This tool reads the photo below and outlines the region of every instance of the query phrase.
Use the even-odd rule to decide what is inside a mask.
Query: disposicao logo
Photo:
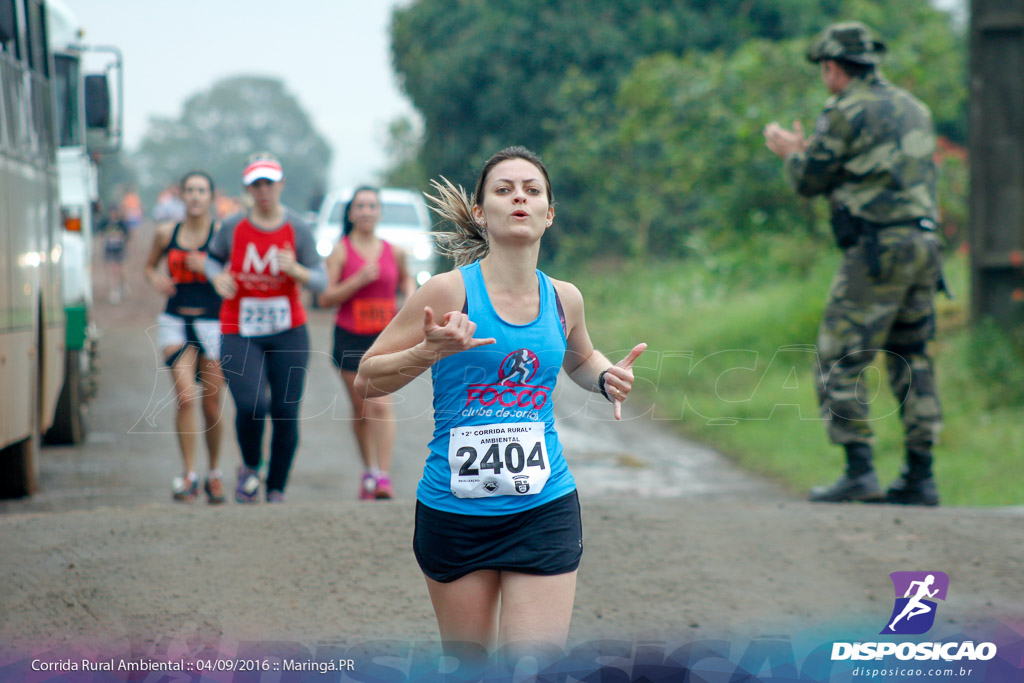
[[[879,634],[919,635],[925,633],[932,628],[936,616],[937,604],[935,600],[946,600],[949,583],[949,578],[944,572],[936,571],[921,572],[917,571],[898,571],[890,574],[895,592],[895,604],[887,625]]]
[[[881,635],[918,635],[926,633],[934,625],[937,609],[936,600],[946,601],[950,578],[942,571],[898,571],[890,574],[895,594],[893,610]],[[894,656],[900,660],[985,661],[995,657],[997,650],[992,642],[979,643],[950,641],[941,642],[833,642],[831,660],[878,660],[888,656]]]

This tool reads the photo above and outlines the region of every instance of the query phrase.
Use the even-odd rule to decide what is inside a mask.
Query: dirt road
[[[427,383],[415,382],[400,395],[395,501],[368,504],[355,501],[358,471],[346,400],[328,357],[331,316],[323,310],[311,315],[314,355],[303,412],[302,439],[285,506],[172,505],[168,488],[179,467],[167,395],[171,388],[147,334],[160,302],[136,277],[126,303],[99,307],[103,329],[101,389],[90,414],[92,433],[85,447],[44,450],[39,494],[28,500],[0,502],[0,680],[21,679],[40,652],[52,659],[149,657],[168,662],[215,651],[237,659],[245,643],[295,650],[291,659],[311,659],[319,651],[365,653],[371,642],[405,662],[437,640],[432,610],[410,549],[414,492],[431,426]],[[604,406],[567,387],[558,391],[559,427],[578,484],[584,511],[585,544],[569,646],[582,652],[600,639],[620,641],[618,657],[636,666],[644,648],[724,639],[724,660],[736,662],[766,635],[785,643],[798,666],[814,648],[839,640],[876,640],[894,605],[891,571],[945,571],[951,584],[927,639],[970,637],[999,639],[998,663],[1013,674],[1024,669],[1024,510],[812,505],[738,470],[713,451],[680,439],[645,418],[611,422]],[[353,680],[406,680],[378,672],[367,659]],[[224,457],[229,471],[239,458],[228,429]]]

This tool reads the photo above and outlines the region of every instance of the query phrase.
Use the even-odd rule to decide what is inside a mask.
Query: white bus
[[[46,434],[46,442],[80,444],[86,437],[86,407],[95,385],[94,359],[96,355],[98,334],[93,312],[92,248],[94,208],[99,202],[99,172],[97,161],[101,154],[117,152],[121,142],[121,52],[115,47],[85,46],[76,17],[62,0],[46,0],[48,40],[54,61],[54,74],[59,192],[61,216],[62,282],[66,321],[66,342],[65,379],[53,425]],[[86,74],[99,67],[101,74]]]
[[[64,275],[60,192],[57,155],[61,140],[58,131],[57,71],[48,39],[47,6],[40,0],[0,0],[0,498],[32,494],[36,484],[38,447],[41,435],[54,426],[65,378],[68,343],[65,302],[60,281]],[[85,109],[79,94],[75,94],[74,106]]]
[[[65,321],[60,285],[60,257],[58,193],[56,159],[56,137],[53,95],[53,62],[47,46],[45,8],[40,0],[0,0],[0,243],[7,246],[0,254],[0,387],[4,388],[0,405],[0,494],[11,496],[30,494],[35,485],[39,436],[51,424],[64,373]]]

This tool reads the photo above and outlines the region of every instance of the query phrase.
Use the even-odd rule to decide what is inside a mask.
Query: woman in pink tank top
[[[359,499],[364,500],[393,498],[390,471],[396,430],[390,397],[365,399],[353,389],[361,357],[397,312],[397,293],[401,292],[404,301],[416,288],[406,268],[405,255],[401,248],[379,238],[374,232],[381,212],[378,190],[370,187],[359,187],[343,212],[343,237],[326,261],[328,287],[318,298],[322,307],[339,306],[335,327],[333,359],[339,369],[353,406],[353,431],[357,440],[364,468],[360,484]]]

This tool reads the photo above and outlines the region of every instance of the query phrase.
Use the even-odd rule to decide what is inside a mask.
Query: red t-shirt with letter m
[[[301,301],[299,283],[278,269],[278,253],[286,248],[296,252],[295,231],[290,222],[286,222],[276,230],[268,232],[257,228],[246,218],[242,218],[234,229],[230,257],[226,267],[233,275],[238,287],[237,295],[232,299],[225,299],[221,307],[220,317],[223,334],[239,334],[243,336],[262,336],[282,332],[303,325],[306,321],[306,313]]]

